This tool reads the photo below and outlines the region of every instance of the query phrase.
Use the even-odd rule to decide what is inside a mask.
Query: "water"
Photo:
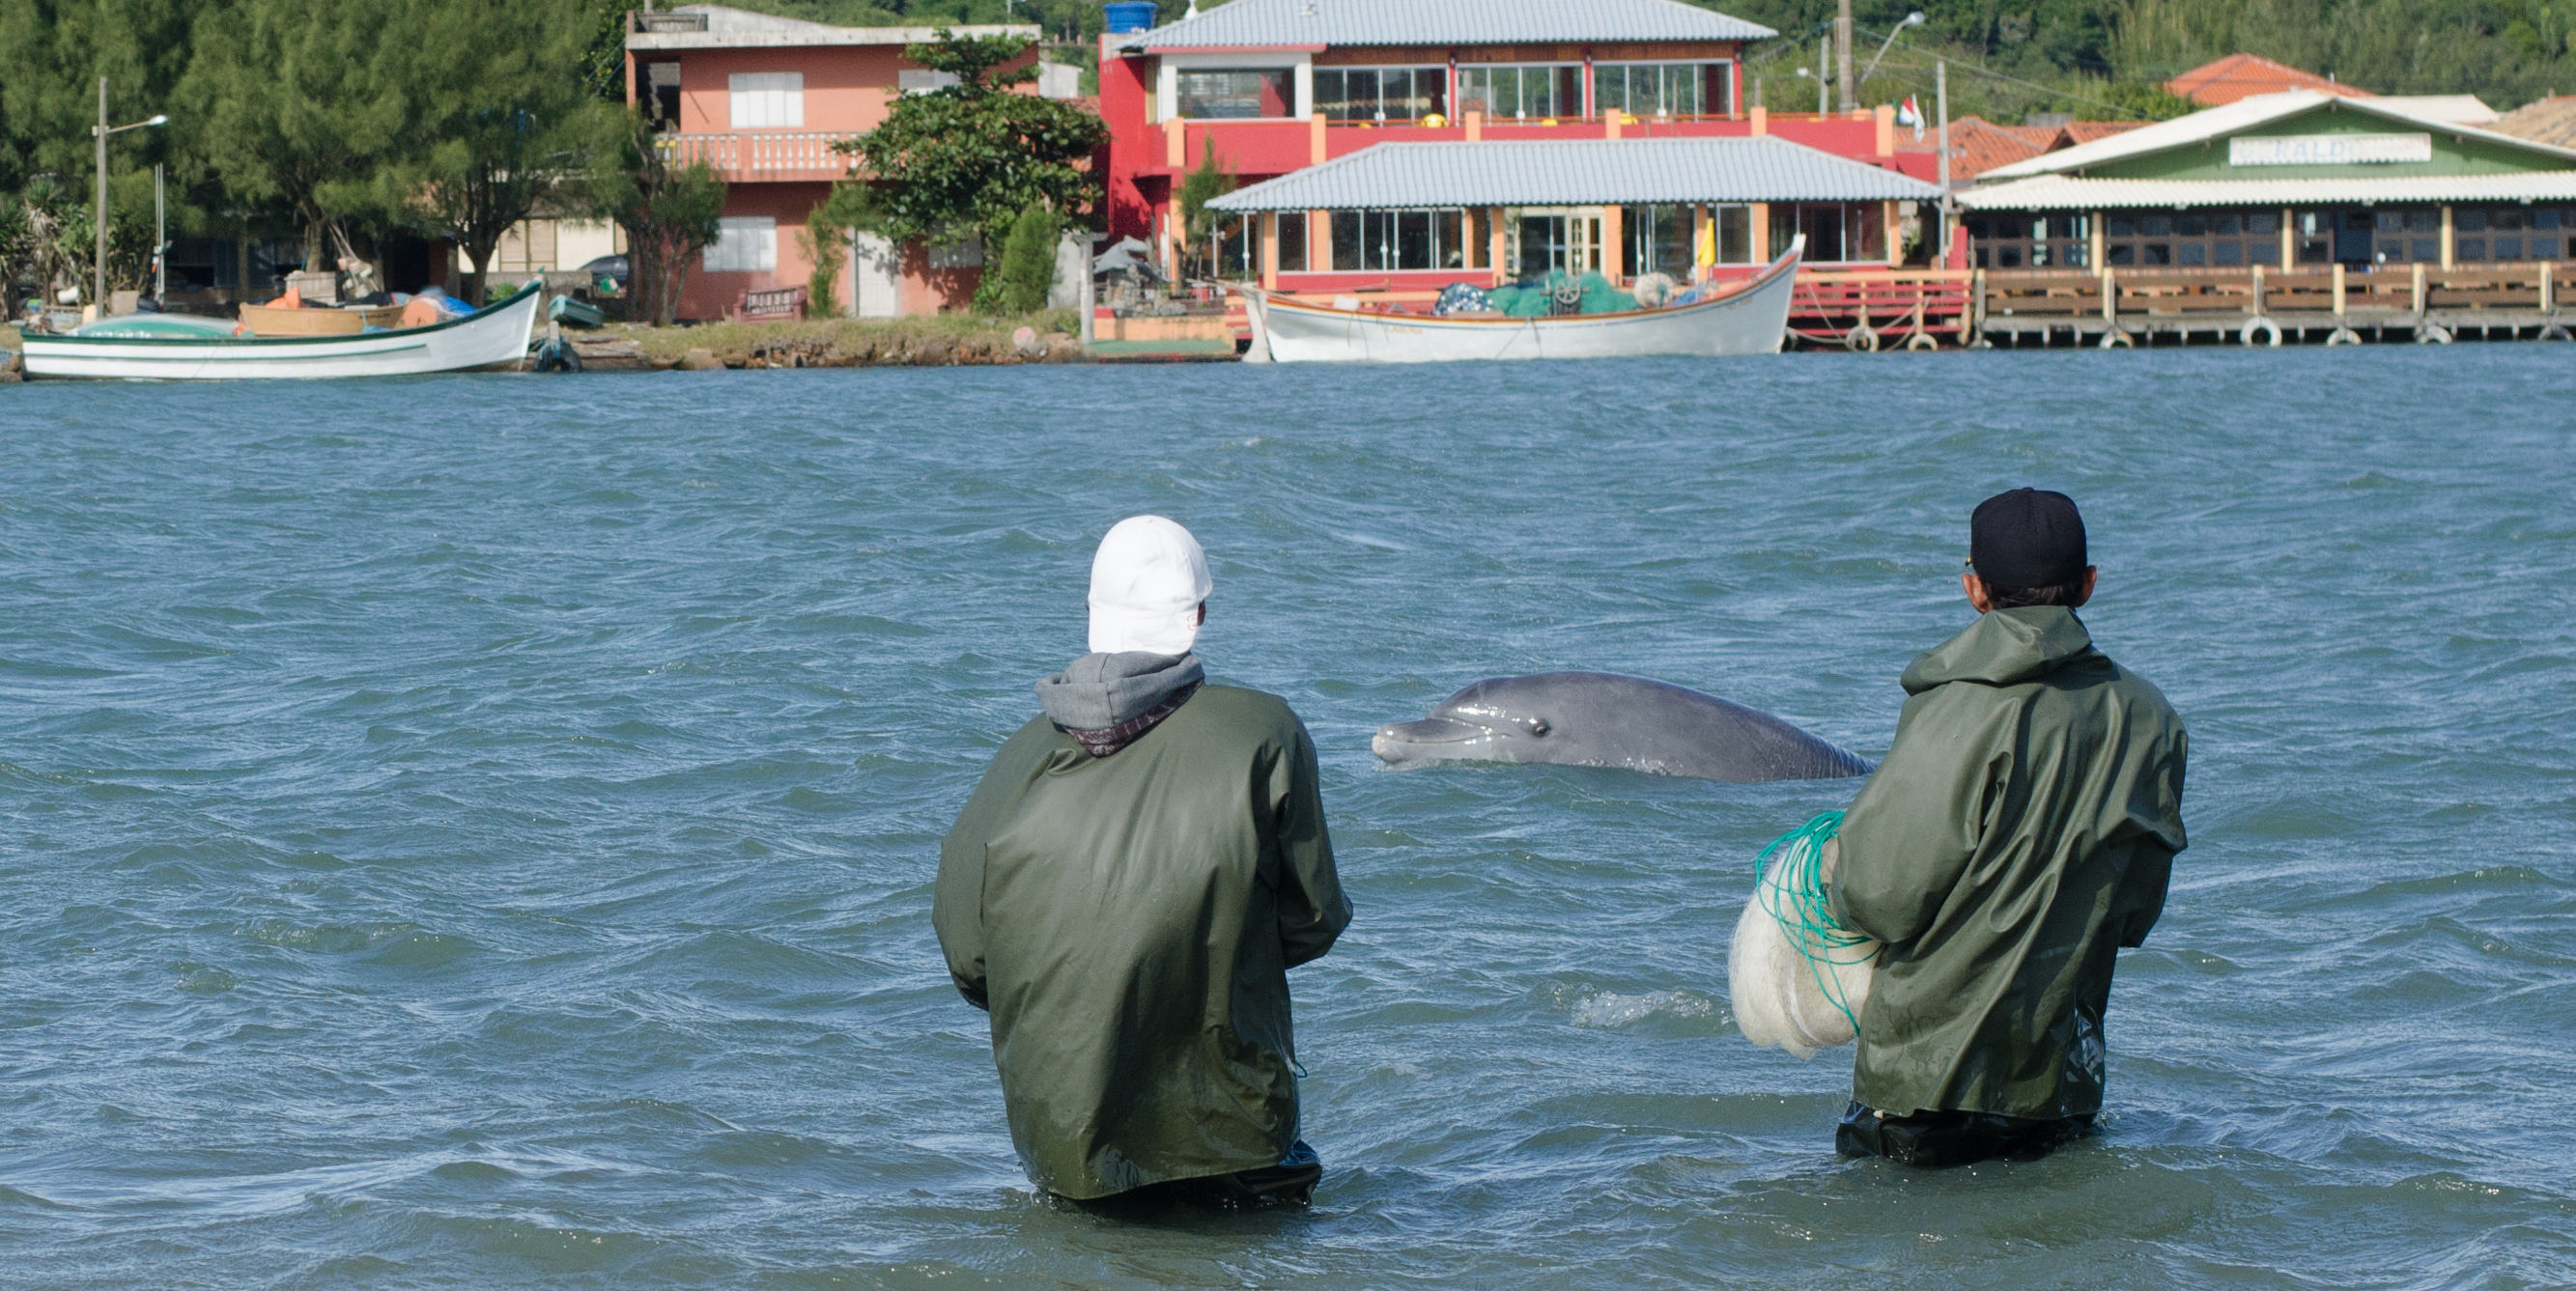
[[[1903,356],[1355,371],[1234,368],[804,372],[210,388],[30,386],[0,391],[0,1278],[24,1286],[1422,1287],[1996,1285],[2519,1287],[2576,1282],[2575,1087],[2576,515],[2567,347]],[[2150,947],[2124,955],[2113,999],[2107,1132],[2044,1161],[1926,1175],[1830,1154],[1849,1050],[1800,1063],[1733,1033],[1723,956],[1761,842],[1849,796],[1852,782],[1730,786],[1570,768],[1380,770],[1366,737],[1476,677],[1567,666],[1632,671],[1713,690],[1875,755],[1891,736],[1903,663],[1967,621],[1954,585],[1974,501],[2025,481],[2069,488],[2086,506],[2104,586],[2087,618],[2107,650],[2161,684],[2193,728],[2188,851]],[[1289,697],[1319,739],[1334,838],[1359,917],[1332,957],[1294,973],[1312,1137],[1330,1169],[1311,1213],[1119,1221],[1036,1198],[1012,1163],[982,1022],[948,987],[927,920],[937,841],[998,741],[1034,711],[1028,682],[1077,653],[1089,547],[1115,517],[1147,509],[1191,524],[1213,555],[1212,671]]]

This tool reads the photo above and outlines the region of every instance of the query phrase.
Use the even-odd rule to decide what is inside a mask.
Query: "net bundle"
[[[1738,1027],[1756,1045],[1781,1048],[1801,1058],[1854,1040],[1867,999],[1880,943],[1836,922],[1828,887],[1840,849],[1834,839],[1844,814],[1824,812],[1774,841],[1756,858],[1754,894],[1739,920],[1729,955],[1730,990]]]

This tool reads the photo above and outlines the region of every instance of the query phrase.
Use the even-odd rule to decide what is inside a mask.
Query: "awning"
[[[1932,200],[1939,189],[1911,177],[1770,136],[1721,138],[1385,143],[1212,199],[1212,209],[1235,211],[1828,201]]]

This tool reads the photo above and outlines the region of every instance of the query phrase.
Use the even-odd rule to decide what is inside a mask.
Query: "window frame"
[[[764,216],[722,216],[719,220],[719,236],[701,251],[701,271],[712,273],[775,272],[777,264],[777,217]],[[757,234],[749,251],[744,251],[737,234]],[[737,263],[746,259],[754,263]]]
[[[1323,115],[1330,124],[1393,124],[1417,122],[1430,115],[1449,115],[1449,109],[1456,99],[1448,80],[1448,64],[1385,64],[1315,65],[1310,72],[1310,112]],[[1365,72],[1381,78],[1388,72],[1408,73],[1408,104],[1423,103],[1423,110],[1412,116],[1394,116],[1383,111],[1384,95],[1379,95],[1380,110],[1368,116],[1337,115],[1325,105],[1329,102],[1348,104],[1347,79],[1351,73]],[[1420,79],[1424,73],[1436,73],[1439,88],[1431,95],[1420,94]],[[1343,85],[1339,93],[1327,95],[1326,77],[1336,78]]]
[[[728,129],[734,131],[804,128],[804,84],[802,71],[728,73]],[[788,118],[783,120],[746,121],[747,116]],[[746,107],[758,104],[758,111],[747,112]]]

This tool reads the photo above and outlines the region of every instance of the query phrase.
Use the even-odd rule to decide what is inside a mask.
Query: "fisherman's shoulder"
[[[1303,725],[1284,698],[1260,690],[1208,682],[1180,710],[1185,714],[1196,708],[1201,721],[1220,725],[1229,730],[1286,740],[1304,731]]]

